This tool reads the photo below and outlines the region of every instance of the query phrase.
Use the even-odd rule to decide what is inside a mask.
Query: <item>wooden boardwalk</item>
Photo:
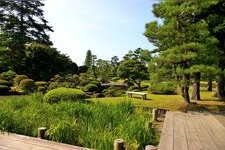
[[[59,143],[45,140],[40,139],[26,136],[16,134],[0,133],[0,150],[88,150],[87,148],[79,147],[66,144]]]
[[[162,131],[160,141],[158,148],[158,150],[225,150],[225,128],[212,114],[205,112],[206,113],[192,112],[185,113],[177,112],[167,112]]]

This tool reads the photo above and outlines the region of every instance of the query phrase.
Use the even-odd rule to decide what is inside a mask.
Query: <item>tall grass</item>
[[[37,136],[37,128],[43,126],[47,127],[46,137],[50,140],[88,147],[101,150],[109,149],[113,149],[113,141],[118,138],[121,138],[125,140],[128,149],[144,149],[144,145],[151,144],[155,145],[158,141],[158,137],[155,133],[154,128],[150,128],[146,125],[150,119],[148,113],[140,109],[134,109],[133,105],[129,102],[122,102],[118,104],[104,104],[97,102],[93,103],[63,102],[51,105],[46,103],[43,103],[41,95],[35,95],[33,96],[21,97],[0,101],[0,130],[32,136]]]

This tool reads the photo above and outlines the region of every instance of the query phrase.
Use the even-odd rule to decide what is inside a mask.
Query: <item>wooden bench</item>
[[[126,91],[126,92],[128,95],[128,97],[132,97],[133,94],[137,95],[141,95],[143,100],[146,100],[147,98],[147,94],[146,93],[138,92],[130,91]]]

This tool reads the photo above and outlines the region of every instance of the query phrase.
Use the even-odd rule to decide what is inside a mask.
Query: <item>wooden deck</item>
[[[0,133],[0,150],[88,150],[87,148],[79,147],[66,144],[59,143],[45,140],[40,139],[26,136],[21,135],[4,133]]]
[[[162,131],[160,141],[158,148],[158,150],[225,150],[225,128],[212,114],[205,112],[206,113],[190,112],[186,113],[176,112],[167,112]]]

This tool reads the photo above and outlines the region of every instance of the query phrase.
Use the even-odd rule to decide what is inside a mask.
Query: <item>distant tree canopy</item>
[[[26,47],[27,56],[24,60],[24,68],[22,69],[26,75],[30,76],[34,79],[36,80],[40,80],[49,81],[54,75],[58,74],[62,75],[67,74],[72,74],[77,73],[78,69],[78,67],[75,62],[74,64],[72,61],[69,57],[63,54],[62,54],[54,48],[48,47],[50,46],[34,43],[33,43]]]
[[[88,67],[89,70],[92,66],[92,54],[91,50],[88,50],[86,54],[84,65]]]
[[[117,72],[119,77],[123,79],[127,80],[132,83],[137,85],[140,90],[141,86],[141,82],[144,80],[145,80],[149,79],[149,75],[148,70],[144,63],[140,61],[133,59],[135,60],[125,60],[121,62],[118,68]]]

